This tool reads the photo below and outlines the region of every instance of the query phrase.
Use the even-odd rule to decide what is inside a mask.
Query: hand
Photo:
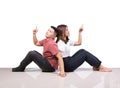
[[[82,24],[79,30],[79,32],[82,32],[83,30],[83,24]]]
[[[65,72],[61,72],[60,71],[59,76],[64,77],[66,76],[66,73]]]
[[[36,25],[36,29],[33,30],[33,34],[35,34],[39,31],[38,30]]]

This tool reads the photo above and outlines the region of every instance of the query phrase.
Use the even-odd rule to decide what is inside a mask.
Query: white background
[[[44,38],[45,33],[49,27],[49,26],[53,25],[56,26],[59,24],[64,24],[68,25],[70,32],[71,36],[69,37],[73,40],[77,40],[78,32],[79,27],[80,28],[81,24],[84,24],[84,30],[82,34],[83,40],[82,45],[77,47],[71,47],[71,55],[81,48],[83,48],[87,50],[96,56],[102,61],[105,66],[113,68],[114,67],[120,67],[120,52],[120,41],[119,36],[120,38],[120,31],[119,33],[120,27],[120,5],[119,0],[0,0],[0,67],[13,67],[17,66],[20,62],[30,50],[36,50],[42,53],[42,48],[40,47],[34,46],[32,38],[32,31],[37,25],[39,30],[37,36],[39,40]],[[86,63],[85,63],[80,67],[91,67]],[[28,65],[33,67],[37,67],[33,62],[32,64]]]

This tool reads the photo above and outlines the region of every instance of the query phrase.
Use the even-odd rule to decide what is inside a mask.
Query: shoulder
[[[61,40],[60,40],[56,43],[65,43]]]
[[[43,45],[46,40],[47,39],[43,39],[38,42]]]
[[[64,45],[65,43],[61,40],[60,40],[56,43],[59,45]]]
[[[59,51],[57,43],[53,40],[49,41],[48,45],[48,49],[52,52],[54,51],[58,52]]]
[[[74,46],[74,44],[75,42],[71,40],[69,40],[67,44],[71,45],[69,46]]]
[[[49,46],[57,46],[57,44],[54,40],[50,40],[49,42]]]

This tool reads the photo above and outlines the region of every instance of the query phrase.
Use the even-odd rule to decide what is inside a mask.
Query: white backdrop
[[[73,40],[77,40],[78,30],[82,23],[83,25],[84,23],[83,39],[82,45],[77,47],[71,47],[72,49],[71,55],[77,51],[79,49],[83,48],[94,54],[96,56],[102,61],[104,66],[111,67],[120,67],[119,61],[120,57],[119,50],[120,52],[120,42],[119,37],[120,37],[119,33],[120,27],[120,5],[119,0],[0,0],[0,67],[13,67],[17,66],[20,62],[30,50],[36,50],[40,52],[42,52],[42,48],[40,47],[34,46],[32,38],[32,31],[37,25],[39,30],[39,31],[37,35],[38,39],[43,39],[46,31],[51,25],[57,26],[59,24],[67,24],[69,28],[71,34],[70,38]],[[90,67],[87,63],[83,63],[82,67]],[[33,63],[28,66],[37,67],[34,63]]]

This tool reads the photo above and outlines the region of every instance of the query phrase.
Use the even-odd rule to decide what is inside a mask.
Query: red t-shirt
[[[44,39],[38,42],[43,46],[43,55],[49,62],[53,68],[57,69],[58,67],[58,60],[55,55],[59,52],[59,50],[57,45],[55,41],[53,40],[55,39]]]

